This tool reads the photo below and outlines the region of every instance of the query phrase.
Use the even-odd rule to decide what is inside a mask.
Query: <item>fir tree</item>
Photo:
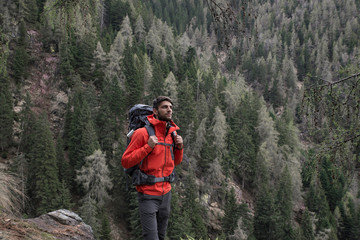
[[[59,191],[59,208],[67,209],[71,209],[73,205],[72,200],[72,196],[71,196],[68,183],[65,182],[65,180],[62,180],[60,184]]]
[[[258,239],[279,239],[279,230],[277,224],[278,213],[275,210],[274,199],[271,192],[270,193],[269,186],[263,184],[260,189],[255,201],[254,229],[254,236]]]
[[[25,17],[26,21],[32,24],[36,23],[36,22],[38,19],[38,7],[37,0],[27,0],[25,1],[26,7],[26,13]]]
[[[69,186],[71,182],[71,170],[68,159],[65,159],[65,157],[64,146],[62,136],[61,138],[60,133],[56,141],[56,154],[58,173],[60,182],[64,182]]]
[[[0,122],[0,150],[3,151],[10,145],[13,132],[13,118],[14,112],[13,114],[12,97],[10,91],[9,79],[8,78],[5,72],[4,66],[0,66]],[[2,59],[0,57],[0,63]]]
[[[133,188],[131,188],[127,194],[127,201],[129,204],[129,213],[127,216],[127,220],[129,224],[131,236],[131,240],[141,240],[142,238],[142,229],[139,216],[138,199],[137,195],[137,191]]]
[[[235,191],[233,187],[228,193],[227,191],[225,208],[224,212],[224,216],[222,219],[222,228],[226,236],[229,236],[233,234],[237,225],[237,224],[239,217],[239,208],[237,205],[235,195]]]
[[[14,79],[15,79],[17,84],[21,85],[28,75],[28,67],[30,59],[29,55],[26,50],[27,46],[26,37],[26,29],[24,21],[20,22],[19,33],[20,34],[19,41],[19,45],[16,47],[11,67],[13,71]]]
[[[142,102],[143,93],[144,89],[143,74],[141,67],[142,63],[137,56],[134,54],[132,48],[127,41],[124,52],[124,57],[122,61],[122,65],[124,70],[124,74],[126,79],[125,83],[127,96],[127,106],[131,106],[137,103]]]
[[[100,211],[99,215],[100,221],[101,227],[100,225],[100,230],[98,236],[99,234],[99,239],[104,240],[111,240],[111,229],[109,219],[106,213],[104,208],[103,207]]]
[[[115,141],[117,132],[119,131],[116,122],[115,114],[110,111],[110,107],[108,106],[108,102],[105,102],[105,100],[103,100],[99,110],[98,115],[96,120],[97,130],[97,134],[99,137],[99,142],[101,149],[103,149],[106,154],[109,158],[112,158],[113,152],[112,153],[113,148],[113,144]]]
[[[161,63],[157,62],[154,62],[153,67],[152,78],[150,86],[150,96],[157,96],[164,95],[164,85],[165,81],[164,74],[161,68]]]
[[[85,165],[81,169],[77,171],[77,175],[76,180],[85,190],[85,199],[89,198],[93,199],[98,207],[103,207],[106,202],[110,200],[110,196],[108,192],[112,187],[113,185],[110,178],[110,172],[106,163],[106,155],[99,150],[95,150],[93,154],[85,158]]]
[[[292,200],[292,186],[291,177],[287,165],[281,175],[279,180],[276,201],[277,208],[279,212],[279,221],[280,239],[295,239],[295,233],[292,226],[292,209],[293,205]]]
[[[171,210],[168,227],[167,234],[168,238],[172,240],[179,239],[182,237],[185,237],[185,232],[188,232],[191,227],[190,222],[186,219],[181,210],[181,203],[179,198],[178,191],[174,189],[171,194],[172,194],[171,201]]]
[[[83,166],[85,162],[85,157],[89,156],[97,149],[99,149],[99,145],[90,109],[84,95],[81,91],[77,90],[77,92],[73,100],[74,104],[73,112],[67,117],[70,117],[70,121],[68,131],[66,135],[68,138],[67,142],[69,150],[70,165],[74,168],[71,176],[75,176],[75,170],[79,170]]]
[[[98,207],[96,203],[96,200],[91,198],[89,194],[87,197],[83,199],[82,204],[79,210],[80,211],[80,215],[87,224],[91,226],[94,232],[95,236],[97,236],[99,231],[100,231],[101,225],[101,223],[98,217]]]
[[[313,240],[315,239],[314,232],[312,224],[311,216],[308,210],[309,209],[306,209],[302,217],[301,226],[301,239],[304,240]]]
[[[36,121],[32,124],[32,129],[28,129],[29,132],[24,133],[32,136],[32,138],[23,138],[30,141],[27,149],[26,156],[29,160],[30,165],[29,170],[30,175],[28,179],[28,189],[31,202],[35,209],[34,214],[42,214],[57,209],[60,201],[58,193],[60,188],[60,184],[58,176],[58,170],[56,164],[56,155],[55,146],[49,126],[49,124],[45,116],[43,115],[32,119],[32,121]]]
[[[198,198],[198,188],[195,183],[193,173],[190,173],[186,178],[184,184],[184,192],[183,207],[185,210],[183,215],[188,216],[189,220],[191,223],[192,228],[191,228],[190,232],[184,234],[186,234],[192,236],[194,233],[193,237],[196,239],[206,238],[207,234],[207,230],[203,219],[202,213],[202,209],[201,205],[195,200]]]

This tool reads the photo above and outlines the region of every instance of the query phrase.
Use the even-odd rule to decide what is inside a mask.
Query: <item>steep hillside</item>
[[[21,214],[34,218],[57,209],[70,209],[80,215],[99,239],[141,239],[136,193],[127,183],[120,159],[126,147],[127,111],[136,103],[151,104],[155,96],[169,95],[174,101],[174,122],[181,127],[178,133],[184,138],[185,156],[177,170],[177,180],[173,185],[172,211],[167,234],[168,239],[355,239],[360,234],[359,179],[359,119],[360,73],[359,43],[360,29],[358,12],[360,1],[311,0],[307,1],[228,1],[106,0],[57,1],[53,0],[18,0],[0,2],[0,51],[0,143],[1,163],[7,164],[0,171],[14,175],[19,182],[18,195],[11,195],[10,185],[0,189],[4,194],[0,206],[9,215],[18,206]],[[15,230],[14,236],[28,232],[18,231],[16,222],[27,222],[2,215],[0,228]],[[43,235],[37,230],[28,230],[38,237]],[[13,205],[5,205],[3,199],[10,199]]]

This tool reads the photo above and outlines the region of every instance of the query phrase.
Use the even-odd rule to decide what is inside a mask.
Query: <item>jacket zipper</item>
[[[167,147],[168,146],[164,145],[165,151],[165,159],[164,164],[162,170],[162,177],[164,177],[164,169],[166,165],[166,161],[167,163],[166,158]],[[164,136],[165,134],[164,139],[164,143],[166,143],[167,128],[165,126],[165,132]],[[164,186],[165,182],[163,180],[162,185],[162,192],[163,194],[161,195],[164,195]]]

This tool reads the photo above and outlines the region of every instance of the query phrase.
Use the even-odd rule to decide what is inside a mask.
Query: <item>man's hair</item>
[[[165,96],[159,96],[153,100],[153,108],[158,109],[159,106],[161,102],[165,101],[169,101],[172,105],[173,104],[172,100],[169,97]]]

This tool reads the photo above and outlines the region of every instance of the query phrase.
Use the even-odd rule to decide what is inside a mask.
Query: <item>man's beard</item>
[[[158,115],[158,119],[162,121],[170,121],[171,120],[171,116],[170,118],[168,118],[159,114]]]

